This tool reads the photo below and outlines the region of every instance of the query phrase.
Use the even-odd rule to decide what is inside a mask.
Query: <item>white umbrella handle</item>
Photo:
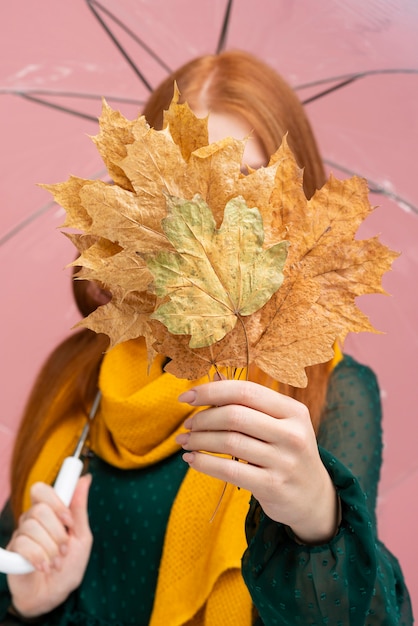
[[[83,463],[78,457],[73,456],[65,458],[54,485],[54,489],[66,506],[70,504],[75,488],[83,468]],[[19,554],[0,548],[0,572],[8,574],[26,574],[34,571],[34,566]]]

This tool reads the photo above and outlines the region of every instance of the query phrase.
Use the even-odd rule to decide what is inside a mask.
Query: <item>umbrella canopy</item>
[[[239,48],[255,53],[279,71],[298,92],[310,117],[328,168],[340,179],[355,172],[369,179],[372,204],[379,206],[361,229],[360,236],[380,235],[385,244],[402,253],[383,284],[391,296],[362,297],[360,304],[383,335],[350,336],[345,349],[377,371],[383,394],[385,439],[386,444],[379,507],[380,535],[400,558],[413,596],[418,599],[418,587],[413,556],[403,538],[412,536],[417,523],[418,507],[409,496],[418,483],[418,462],[415,451],[413,416],[418,397],[414,374],[418,344],[417,316],[418,295],[414,286],[418,263],[418,194],[414,174],[418,140],[418,124],[415,110],[418,99],[418,6],[414,0],[369,0],[326,0],[293,2],[289,0],[236,1],[220,0],[100,0],[74,0],[70,3],[42,0],[35,3],[16,0],[4,9],[0,27],[0,117],[2,121],[1,167],[0,258],[4,275],[0,330],[2,410],[0,414],[1,500],[7,496],[7,463],[24,401],[39,365],[56,342],[67,333],[78,318],[70,293],[69,271],[63,268],[75,255],[69,243],[56,229],[63,221],[63,212],[36,183],[65,181],[71,173],[90,178],[103,176],[104,168],[88,135],[96,135],[102,96],[132,119],[152,88],[174,68],[197,55],[214,52],[220,48]]]

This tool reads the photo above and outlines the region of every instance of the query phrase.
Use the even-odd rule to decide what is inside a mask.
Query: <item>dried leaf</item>
[[[195,348],[208,346],[220,340],[232,330],[240,317],[249,315],[263,306],[280,286],[283,279],[282,270],[287,256],[287,242],[281,242],[266,250],[262,249],[264,237],[261,217],[257,209],[249,209],[243,200],[238,198],[229,201],[226,206],[222,225],[218,231],[209,205],[196,195],[192,201],[169,199],[169,215],[163,221],[163,229],[177,253],[166,251],[147,257],[147,264],[153,275],[157,295],[162,298],[168,295],[169,301],[160,305],[152,316],[165,324],[171,333],[190,335],[190,347]]]
[[[92,138],[97,147],[108,170],[109,174],[115,183],[124,189],[133,191],[132,186],[130,181],[123,170],[120,166],[121,161],[127,156],[127,146],[133,143],[135,139],[143,135],[150,128],[143,117],[141,117],[133,121],[129,121],[119,112],[114,110],[103,100],[102,112],[99,122],[101,131],[98,135]]]
[[[81,327],[86,327],[98,333],[103,333],[108,335],[110,339],[109,349],[120,343],[139,337],[145,337],[148,349],[148,353],[154,355],[155,353],[153,349],[154,338],[150,324],[150,315],[155,306],[155,297],[145,292],[137,294],[131,294],[123,299],[115,287],[112,299],[109,303],[99,307],[86,318],[80,321],[76,326]],[[109,328],[113,329],[109,334]]]
[[[125,301],[128,294],[134,292],[145,292],[152,279],[150,272],[140,257],[128,253],[122,248],[116,244],[101,239],[85,251],[72,265],[81,265],[83,269],[81,276],[85,279],[98,281],[106,286],[111,284],[114,292],[117,286],[120,290],[120,299]]]
[[[53,195],[56,202],[66,210],[66,219],[63,225],[64,228],[72,228],[84,231],[88,231],[91,224],[92,220],[88,212],[81,203],[80,192],[85,186],[93,185],[95,181],[86,180],[77,177],[71,176],[67,182],[63,183],[59,183],[52,185],[39,185]]]
[[[332,347],[336,337],[343,341],[348,332],[374,331],[370,322],[357,306],[356,297],[368,293],[382,293],[381,278],[398,255],[384,246],[375,238],[367,240],[354,240],[359,223],[371,212],[365,180],[355,177],[342,182],[331,176],[328,182],[309,202],[301,195],[293,194],[293,208],[282,209],[283,221],[287,225],[288,237],[291,243],[283,288],[263,310],[261,325],[264,333],[252,343],[254,349],[252,358],[259,367],[279,380],[283,379],[283,367],[291,384],[298,386],[306,385],[306,376],[298,365],[299,355],[303,355],[306,365],[325,361],[332,356]]]
[[[174,141],[180,148],[183,159],[187,162],[195,150],[208,145],[208,130],[207,119],[197,120],[187,103],[183,105],[178,105],[179,95],[177,85],[175,85],[174,94],[170,108],[164,112],[163,119],[163,128],[169,128],[170,134]],[[193,133],[190,133],[190,127],[193,127]]]
[[[374,331],[370,322],[357,306],[357,297],[367,293],[384,293],[380,280],[397,256],[376,239],[356,240],[357,228],[371,211],[366,182],[357,176],[341,182],[333,177],[308,201],[304,195],[301,172],[285,139],[266,167],[240,173],[245,142],[230,138],[208,145],[207,120],[197,119],[187,105],[179,104],[177,91],[160,132],[150,128],[142,116],[130,122],[104,102],[99,135],[94,139],[114,183],[71,178],[65,183],[45,186],[68,212],[64,227],[82,232],[70,235],[81,255],[73,264],[81,266],[80,277],[99,281],[113,294],[111,299],[80,324],[109,335],[111,346],[143,335],[146,339],[150,361],[157,352],[170,358],[169,371],[180,377],[199,378],[215,367],[240,368],[255,365],[277,380],[300,387],[306,384],[305,367],[331,359],[336,338],[343,340],[348,332]]]

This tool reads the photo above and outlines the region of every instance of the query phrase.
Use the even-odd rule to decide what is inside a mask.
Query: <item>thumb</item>
[[[70,509],[72,513],[74,522],[74,530],[77,535],[81,530],[82,532],[85,528],[89,528],[88,511],[87,507],[89,490],[92,480],[91,474],[86,474],[80,478],[75,489],[72,500],[70,505]]]

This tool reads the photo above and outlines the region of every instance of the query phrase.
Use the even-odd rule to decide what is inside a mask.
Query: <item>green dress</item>
[[[410,626],[413,622],[409,598],[397,559],[377,540],[375,512],[382,448],[380,396],[374,373],[346,355],[331,374],[324,417],[318,439],[321,457],[342,500],[342,521],[338,534],[329,543],[318,546],[303,546],[295,541],[289,528],[268,518],[255,499],[251,501],[246,523],[248,547],[243,557],[243,575],[255,605],[254,625],[349,626]],[[179,453],[156,465],[142,470],[118,470],[94,456],[90,461],[89,470],[93,477],[89,501],[89,515],[94,538],[92,553],[83,582],[62,606],[39,621],[46,626],[145,626],[149,623],[165,531],[171,505],[187,469]],[[5,575],[0,574],[0,621],[5,618],[10,599]],[[1,519],[2,546],[6,544],[10,533],[10,518],[6,507]]]

